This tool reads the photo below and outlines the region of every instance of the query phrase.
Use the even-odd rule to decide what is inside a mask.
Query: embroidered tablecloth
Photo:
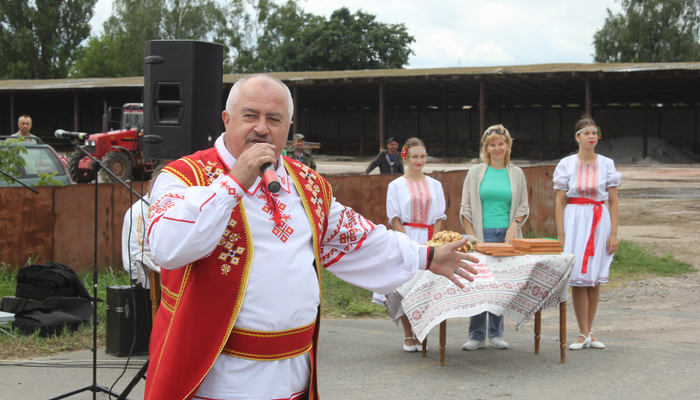
[[[521,328],[537,311],[556,306],[567,300],[570,274],[574,264],[575,257],[571,254],[508,256],[510,257],[496,257],[473,253],[481,261],[474,266],[480,271],[473,284],[460,277],[466,288],[461,289],[444,277],[427,272],[418,280],[402,301],[403,308],[419,340],[423,340],[432,328],[448,318],[468,317],[488,311],[497,315],[504,315],[517,323],[517,329]]]

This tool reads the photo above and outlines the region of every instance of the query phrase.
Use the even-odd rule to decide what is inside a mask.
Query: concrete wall
[[[22,187],[0,188],[0,233],[0,261],[12,267],[23,266],[27,259],[38,256],[37,264],[55,260],[79,271],[90,270],[93,262],[94,234],[94,185],[73,185],[65,187],[41,187],[37,195]],[[126,189],[118,184],[100,184],[98,190],[98,266],[121,266],[121,232],[124,214],[134,200]],[[387,224],[385,206],[387,186],[397,175],[347,176],[327,176],[334,189],[334,194],[339,202],[354,209],[376,224]],[[554,166],[523,167],[527,180],[531,214],[528,222],[522,227],[526,231],[535,231],[538,236],[555,236],[554,205],[554,193],[551,182]],[[445,229],[464,233],[458,218],[461,201],[462,185],[468,171],[433,172],[432,177],[442,182],[446,198],[447,218]],[[143,193],[141,188],[134,189]]]

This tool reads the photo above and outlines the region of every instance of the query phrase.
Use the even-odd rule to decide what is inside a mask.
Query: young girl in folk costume
[[[596,339],[592,329],[600,294],[600,283],[608,282],[609,268],[618,245],[617,232],[619,214],[617,188],[621,182],[621,174],[616,171],[613,160],[595,153],[595,147],[600,138],[600,130],[592,118],[584,116],[575,124],[575,137],[579,147],[578,153],[561,160],[555,169],[553,180],[556,191],[556,218],[558,239],[563,242],[563,251],[575,255],[576,261],[571,277],[572,296],[574,308],[580,332],[576,341],[569,348],[574,351],[586,347],[605,348],[604,344]],[[607,199],[608,207],[603,204]]]
[[[386,204],[388,220],[393,229],[404,233],[414,241],[423,244],[432,238],[433,234],[442,230],[442,221],[446,219],[444,191],[440,182],[423,174],[423,168],[426,164],[427,156],[426,148],[423,142],[417,138],[409,138],[403,148],[401,154],[404,164],[405,174],[390,183],[388,189]],[[411,327],[410,323],[401,306],[401,300],[421,277],[424,271],[419,271],[412,280],[406,283],[387,296],[385,303],[389,314],[395,321],[400,320],[404,330],[403,350],[409,352],[413,352],[422,349],[422,344],[416,339]],[[382,300],[382,296],[375,293],[374,298]]]

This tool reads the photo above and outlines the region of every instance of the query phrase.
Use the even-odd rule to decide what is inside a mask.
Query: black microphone
[[[55,131],[55,137],[59,138],[68,139],[78,139],[82,140],[88,138],[89,134],[81,132],[73,132],[67,131],[60,129],[59,129]]]
[[[277,176],[275,169],[271,163],[264,163],[260,169],[262,173],[263,179],[268,190],[272,193],[276,193],[280,190],[281,184]]]

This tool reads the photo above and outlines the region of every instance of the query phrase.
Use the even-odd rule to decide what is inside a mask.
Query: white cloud
[[[303,4],[306,12],[329,17],[332,12],[342,7],[348,7],[352,13],[358,10],[376,15],[378,21],[391,24],[404,23],[416,40],[411,46],[415,53],[409,60],[408,68],[432,68],[462,66],[483,66],[574,62],[579,64],[592,62],[594,32],[603,26],[608,8],[617,13],[621,7],[613,0],[590,0],[583,2],[576,0],[503,0],[497,1],[475,0],[353,0],[308,0]],[[92,22],[94,33],[101,32],[103,24],[111,13],[111,0],[98,0]]]

